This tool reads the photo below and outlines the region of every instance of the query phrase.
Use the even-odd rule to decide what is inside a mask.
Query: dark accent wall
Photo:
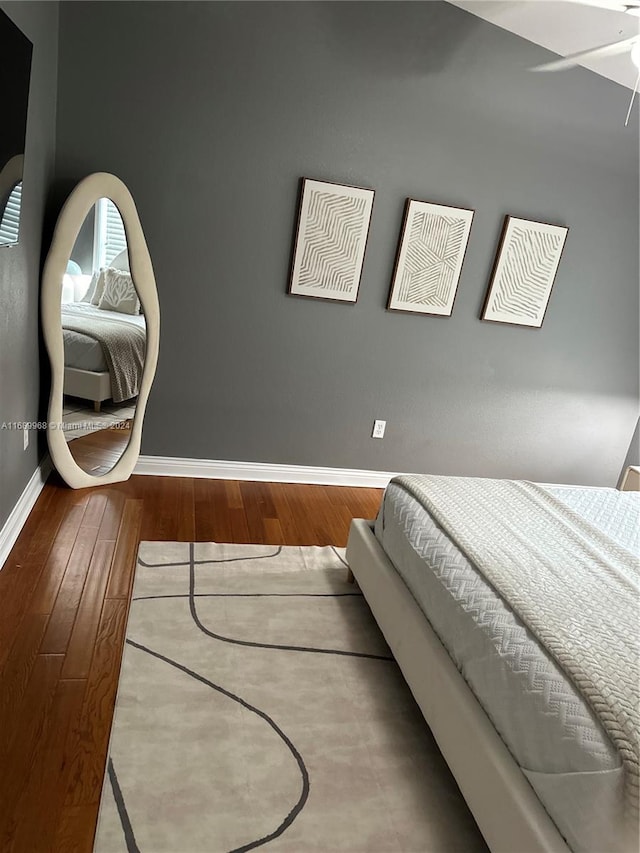
[[[26,141],[20,233],[18,246],[0,248],[0,423],[38,421],[43,414],[40,404],[39,295],[43,225],[47,195],[53,180],[55,143],[57,59],[58,55],[58,2],[6,2],[2,1],[0,7],[33,43],[33,50]],[[0,429],[0,529],[6,521],[44,453],[43,436],[31,430],[29,448],[23,451],[23,434],[21,430]]]
[[[62,2],[56,178],[61,199],[79,178],[95,170],[113,171],[128,184],[136,200],[156,271],[162,314],[161,355],[143,436],[144,454],[391,470],[409,470],[615,485],[638,414],[638,125],[622,126],[631,92],[587,70],[535,75],[526,69],[552,57],[547,51],[445,3]],[[377,193],[358,303],[354,306],[286,296],[300,176],[372,187]],[[477,210],[452,318],[448,319],[387,313],[385,307],[406,196]],[[542,330],[483,323],[478,319],[502,224],[506,213],[569,226],[569,236]],[[383,441],[369,438],[374,417],[388,420]]]

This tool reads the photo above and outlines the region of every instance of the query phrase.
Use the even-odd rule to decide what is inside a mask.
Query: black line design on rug
[[[222,563],[254,561],[264,559],[270,559],[278,556],[281,554],[283,546],[278,546],[277,550],[273,554],[258,555],[251,557],[237,557],[220,559],[202,560],[193,560],[193,565],[219,564]],[[153,564],[144,562],[138,555],[137,563],[145,568],[164,568],[186,566],[190,566],[190,561],[172,563],[161,563]],[[191,547],[195,543],[189,543]]]
[[[358,597],[362,598],[362,593],[356,592],[346,592],[342,593],[194,593],[195,598],[227,597],[232,598],[267,597],[295,598],[304,597],[332,598],[337,597]],[[132,598],[133,601],[185,598],[189,598],[189,594],[164,594],[162,595],[138,596]]]
[[[302,810],[308,798],[310,785],[308,772],[301,755],[291,740],[267,713],[250,704],[237,695],[210,681],[203,676],[172,659],[130,639],[126,639],[127,644],[156,658],[166,663],[219,693],[236,702],[249,711],[255,714],[267,722],[285,744],[298,764],[302,778],[302,789],[301,794],[297,802],[283,821],[273,832],[257,840],[234,849],[229,853],[243,853],[264,845],[283,834]],[[139,853],[138,848],[128,848],[129,853]],[[118,810],[122,822],[122,813]],[[127,835],[123,824],[123,830]]]
[[[112,760],[109,756],[108,765],[108,775],[110,782],[114,799],[125,839],[128,853],[140,853],[126,807],[124,799],[113,764]]]
[[[218,634],[206,628],[199,618],[196,609],[195,576],[194,543],[189,543],[189,553],[190,557],[189,564],[190,573],[189,584],[189,602],[191,615],[196,626],[206,635],[214,639],[236,645],[257,648],[273,649],[324,654],[329,654],[378,660],[393,661],[393,657],[368,653],[355,652],[343,650],[278,644],[263,643],[237,639]]]

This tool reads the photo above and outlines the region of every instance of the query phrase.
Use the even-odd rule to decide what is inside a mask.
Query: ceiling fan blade
[[[619,54],[630,50],[633,45],[640,40],[640,36],[633,36],[633,37],[579,52],[557,60],[537,66],[531,69],[533,71],[554,71],[571,68],[580,64],[581,61],[585,59],[602,58]]]
[[[564,0],[577,5],[585,5],[624,13],[637,14],[636,10],[640,11],[640,0],[628,0],[628,2],[617,2],[617,0],[589,0]]]

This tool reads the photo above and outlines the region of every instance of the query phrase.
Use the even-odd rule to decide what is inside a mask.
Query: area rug
[[[136,404],[129,401],[120,404],[110,403],[103,404],[100,412],[96,413],[92,406],[88,406],[87,401],[65,396],[63,408],[63,423],[65,439],[68,443],[75,439],[88,435],[93,432],[109,428],[133,418],[135,414]]]
[[[486,850],[478,830],[359,590],[348,582],[344,551],[335,548],[145,542],[140,549],[95,846],[96,853],[136,851],[143,853],[238,853],[264,846],[279,852],[415,853]]]

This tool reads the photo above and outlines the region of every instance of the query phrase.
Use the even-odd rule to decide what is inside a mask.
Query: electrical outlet
[[[29,445],[29,431],[27,427],[24,427],[23,432],[23,449],[26,451]]]
[[[375,420],[374,423],[372,432],[371,437],[376,438],[382,439],[384,436],[386,425],[386,421],[382,420]]]

